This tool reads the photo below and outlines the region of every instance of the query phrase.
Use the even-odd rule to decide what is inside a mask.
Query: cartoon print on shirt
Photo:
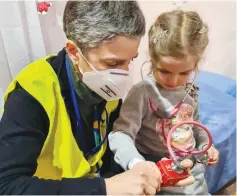
[[[156,130],[162,142],[166,145],[165,139],[167,136],[169,131],[175,124],[186,121],[192,121],[193,119],[193,112],[194,110],[192,106],[188,104],[182,104],[182,105],[176,115],[171,119],[165,119],[164,129],[165,131],[165,138],[164,137],[162,131],[162,120],[158,119],[156,123]],[[171,142],[172,146],[180,147],[181,148],[188,149],[192,148],[194,144],[193,135],[192,125],[184,124],[176,129],[173,133],[171,138]]]

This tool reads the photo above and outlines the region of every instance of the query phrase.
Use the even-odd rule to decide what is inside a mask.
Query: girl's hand
[[[207,153],[209,158],[208,161],[207,165],[209,166],[213,166],[214,165],[218,162],[219,158],[219,151],[213,146],[212,146],[208,149]]]
[[[185,160],[181,161],[180,165],[185,168],[186,168],[186,170],[190,175],[189,177],[183,180],[181,180],[174,186],[179,187],[183,187],[188,186],[194,183],[195,182],[195,178],[194,177],[191,173],[190,169],[192,168],[193,164],[193,162],[189,159],[183,159]]]

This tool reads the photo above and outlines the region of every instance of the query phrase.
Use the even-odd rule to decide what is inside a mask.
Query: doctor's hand
[[[148,176],[141,171],[141,172],[137,169],[139,168],[135,168],[130,170],[129,170],[110,178],[105,179],[105,182],[107,195],[154,195],[156,194],[156,190],[159,185],[158,181],[154,177]],[[152,171],[155,172],[155,170]]]
[[[147,180],[147,182],[155,186],[152,187],[155,188],[156,191],[160,191],[162,181],[162,177],[159,169],[155,163],[154,162],[146,161],[142,161],[137,163],[132,167],[131,171],[132,170],[137,173],[139,173],[145,176]]]

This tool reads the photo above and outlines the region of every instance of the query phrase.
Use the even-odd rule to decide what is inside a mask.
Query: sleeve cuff
[[[198,150],[203,150],[203,148],[206,148],[204,147],[208,145],[208,143],[202,143],[198,145]],[[211,145],[214,147],[214,144]]]
[[[128,165],[128,169],[132,169],[137,163],[145,161],[144,159],[139,158],[135,158],[131,160]]]

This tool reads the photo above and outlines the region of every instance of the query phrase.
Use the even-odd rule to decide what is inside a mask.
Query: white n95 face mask
[[[123,98],[125,95],[127,91],[128,84],[130,77],[129,71],[127,71],[119,69],[110,69],[97,71],[92,64],[89,63],[85,57],[81,54],[93,71],[91,72],[85,72],[83,73],[79,66],[80,71],[83,76],[82,80],[87,86],[89,88],[107,101],[117,100]]]
[[[129,80],[129,72],[124,70],[116,69],[110,69],[108,70],[97,71],[87,72],[83,73],[83,77],[82,81],[93,91],[99,95],[107,101],[122,99],[127,91],[127,84]]]

